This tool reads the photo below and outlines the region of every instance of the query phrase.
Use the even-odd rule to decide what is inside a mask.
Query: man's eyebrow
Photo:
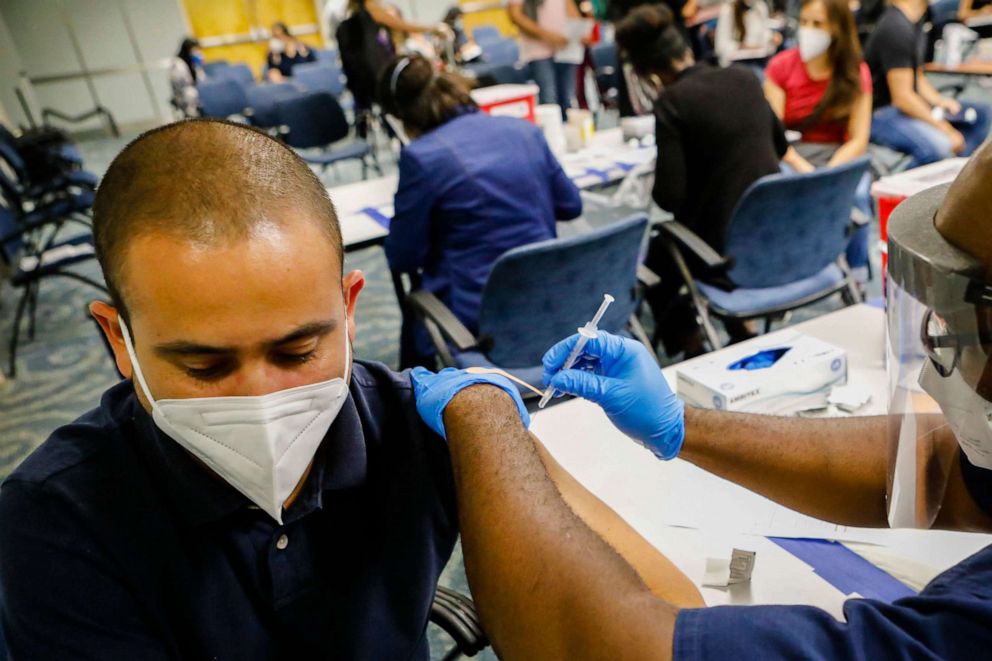
[[[327,320],[325,321],[307,323],[286,335],[267,343],[274,346],[290,343],[307,337],[324,335],[334,330],[338,324],[336,320]]]
[[[234,353],[238,350],[234,347],[214,346],[179,340],[154,346],[154,351],[161,356],[166,357],[197,355],[221,355]],[[265,341],[264,344],[270,346],[278,346],[312,336],[324,335],[334,330],[338,324],[333,320],[307,323],[279,338],[272,340]]]

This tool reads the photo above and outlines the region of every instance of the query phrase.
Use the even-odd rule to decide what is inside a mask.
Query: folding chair
[[[277,103],[281,100],[291,98],[302,93],[302,89],[294,83],[264,83],[251,86],[245,89],[247,105],[242,114],[247,118],[252,125],[261,128],[268,128],[276,126],[278,122],[275,109]]]
[[[362,165],[363,178],[367,178],[369,163],[366,158],[372,156],[372,165],[381,176],[382,172],[370,143],[357,139],[341,147],[331,149],[331,145],[348,137],[350,128],[341,106],[331,93],[314,91],[302,93],[276,103],[275,111],[280,135],[288,145],[298,150],[302,158],[311,164],[320,165],[324,171],[329,166],[347,160],[359,160]],[[310,151],[317,148],[321,151]]]
[[[0,205],[0,262],[8,273],[10,285],[23,290],[14,315],[10,348],[8,376],[13,379],[16,375],[16,358],[21,326],[25,313],[29,317],[28,338],[34,340],[39,287],[45,278],[62,277],[73,279],[89,285],[105,293],[104,285],[82,274],[69,270],[73,266],[96,258],[91,234],[83,234],[61,242],[55,242],[55,234],[50,232],[46,238],[42,238],[36,228],[26,229],[19,224],[13,211],[6,206]]]
[[[598,327],[613,333],[629,333],[649,347],[650,343],[635,315],[640,299],[639,269],[641,249],[647,228],[647,214],[637,214],[627,219],[576,237],[544,241],[512,249],[501,256],[494,265],[483,290],[478,322],[479,333],[474,335],[433,293],[421,289],[412,291],[405,299],[410,311],[422,320],[443,364],[447,366],[501,368],[537,388],[541,388],[543,376],[542,356],[554,343],[570,335],[596,312],[604,293],[616,298]],[[520,389],[526,399],[534,396],[532,391]]]
[[[242,116],[245,109],[249,104],[245,90],[237,81],[222,77],[211,80],[206,80],[197,86],[201,115],[205,117],[226,118],[233,116]]]
[[[840,293],[847,304],[860,302],[861,296],[843,256],[849,239],[851,209],[858,184],[869,166],[868,157],[863,157],[846,164],[805,174],[776,174],[761,178],[747,190],[736,207],[728,227],[724,255],[720,255],[688,228],[675,221],[658,223],[658,239],[665,242],[685,283],[690,298],[709,344],[714,350],[723,347],[720,337],[711,323],[711,316],[735,320],[764,319],[766,333],[776,316]],[[698,260],[712,273],[725,273],[734,288],[705,281],[690,272],[686,259],[689,255]]]

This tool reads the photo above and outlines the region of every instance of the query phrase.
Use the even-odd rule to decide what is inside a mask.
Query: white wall
[[[140,62],[153,63],[173,55],[186,31],[179,0],[4,0],[0,5],[0,20],[10,32],[10,42],[0,31],[0,42],[14,44],[13,54],[0,48],[0,67],[5,83],[10,67],[25,68],[31,77],[80,72],[81,68],[66,22],[70,23],[87,68],[91,70],[136,67]],[[93,77],[93,85],[99,102],[113,113],[119,124],[145,124],[169,117],[169,87],[165,70],[155,69],[148,73],[154,96],[150,96],[141,72],[131,72]],[[32,92],[38,105],[75,116],[94,107],[94,100],[84,79],[35,85]],[[12,107],[5,89],[0,98],[7,112],[15,122],[24,121],[19,107]],[[130,19],[137,43],[137,52],[129,39],[124,14]],[[99,122],[95,120],[75,128],[99,127]]]
[[[2,15],[0,15],[0,114],[4,115],[4,120],[14,125],[22,124],[26,125],[27,121],[17,100],[15,92],[18,76],[22,66],[11,35]]]

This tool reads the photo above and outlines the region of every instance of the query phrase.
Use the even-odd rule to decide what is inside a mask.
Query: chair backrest
[[[209,77],[215,76],[231,65],[227,61],[222,59],[220,60],[216,60],[204,63],[203,68],[205,74]]]
[[[0,244],[0,262],[8,266],[16,266],[19,257],[23,249],[23,241],[20,233],[21,227],[13,211],[4,204],[0,202],[0,238],[9,238]]]
[[[246,88],[255,84],[256,82],[254,74],[249,66],[243,62],[237,64],[228,66],[218,71],[215,77],[233,80]]]
[[[540,364],[544,352],[557,341],[573,333],[593,316],[602,301],[603,294],[611,294],[616,299],[599,325],[601,329],[612,332],[622,331],[636,308],[637,270],[647,225],[647,215],[639,214],[580,236],[545,241],[516,248],[502,255],[495,263],[484,288],[480,309],[479,324],[480,337],[486,338],[485,353],[491,362],[504,367],[528,367]]]
[[[338,97],[343,93],[346,81],[340,67],[328,61],[317,61],[317,62],[297,64],[293,69],[293,78],[295,82],[307,90],[318,91],[326,91]]]
[[[491,65],[486,62],[471,68],[475,75],[479,87],[498,84],[523,84],[528,82],[531,78],[530,68],[526,65],[517,66],[508,64]]]
[[[615,43],[604,43],[594,44],[590,49],[590,56],[594,69],[598,85],[602,88],[609,89],[617,87],[619,83],[620,67]]]
[[[847,232],[856,189],[870,162],[866,156],[837,167],[818,170],[807,174],[777,174],[764,177],[752,184],[739,201],[728,226],[725,254],[734,258],[734,264],[727,274],[737,286],[753,288],[780,286],[814,275],[831,263],[836,261],[848,242]]]
[[[276,102],[301,94],[302,90],[294,84],[288,83],[265,83],[255,85],[246,89],[247,106],[251,109],[250,122],[254,125],[260,127],[269,127],[276,126],[278,122],[275,111]]]
[[[501,39],[498,41],[490,42],[482,46],[485,62],[494,65],[513,65],[518,61],[520,53],[518,44],[512,39]]]
[[[474,41],[481,46],[503,39],[502,35],[497,27],[490,25],[484,25],[474,28],[472,33]]]
[[[247,97],[245,91],[240,84],[233,80],[221,78],[202,82],[198,86],[199,101],[202,115],[208,117],[226,118],[231,115],[242,113],[248,105]]]
[[[340,66],[340,57],[338,51],[335,49],[322,49],[317,48],[312,49],[318,62],[332,64],[336,66]],[[293,70],[294,74],[296,74],[296,66]]]
[[[276,102],[275,113],[277,124],[286,126],[289,130],[286,141],[291,147],[303,149],[315,147],[323,147],[342,139],[349,134],[349,125],[340,105],[333,95],[324,91],[307,91]]]
[[[28,184],[28,175],[27,166],[24,160],[13,145],[7,142],[0,141],[0,157],[9,167],[18,180],[24,184]]]

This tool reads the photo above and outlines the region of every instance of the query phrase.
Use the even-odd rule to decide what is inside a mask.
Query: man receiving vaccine
[[[342,239],[333,207],[321,182],[291,150],[252,128],[211,121],[190,121],[148,132],[119,153],[101,183],[94,208],[94,237],[112,301],[91,306],[127,379],[104,393],[99,408],[55,432],[0,488],[0,577],[4,629],[11,655],[23,659],[178,659],[429,658],[425,630],[436,583],[457,538],[456,510],[446,445],[417,420],[409,382],[381,365],[352,360],[356,301],[365,281],[360,271],[343,272]]]
[[[249,127],[207,119],[163,126],[140,137],[119,153],[100,184],[94,208],[94,237],[111,300],[91,305],[126,379],[103,394],[99,407],[53,433],[0,487],[0,610],[6,642],[13,659],[428,659],[427,622],[437,582],[455,543],[458,522],[448,446],[418,417],[409,376],[353,357],[356,301],[365,281],[359,271],[344,272],[342,240],[336,214],[324,186],[292,149]],[[665,558],[544,454],[544,464],[566,500],[633,565],[647,567],[643,580],[672,589]]]

